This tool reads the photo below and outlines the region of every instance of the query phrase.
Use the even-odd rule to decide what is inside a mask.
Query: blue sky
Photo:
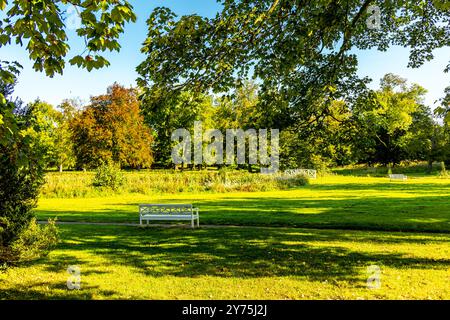
[[[9,46],[0,48],[0,60],[16,60],[24,66],[15,93],[27,103],[37,98],[56,105],[66,98],[74,98],[78,97],[85,101],[92,95],[96,95],[104,93],[107,87],[115,81],[127,86],[134,85],[137,74],[134,69],[144,58],[140,51],[141,45],[146,37],[147,29],[145,22],[151,11],[158,6],[167,6],[179,15],[195,13],[206,16],[213,16],[219,7],[214,0],[131,0],[138,17],[137,23],[127,25],[125,31],[120,40],[122,47],[121,53],[105,54],[112,65],[107,68],[90,72],[67,65],[63,76],[58,75],[53,78],[46,77],[43,73],[38,73],[33,70],[25,49],[17,46]],[[444,48],[436,51],[434,60],[417,69],[407,69],[408,56],[409,52],[406,48],[395,47],[386,52],[379,52],[375,50],[356,52],[359,59],[359,74],[373,79],[372,87],[377,89],[380,77],[389,72],[397,74],[423,86],[428,90],[426,101],[428,105],[433,106],[434,101],[442,97],[444,88],[450,85],[450,74],[445,74],[443,70],[450,59],[450,48]],[[81,53],[83,49],[81,40],[77,38],[73,31],[69,31],[69,43],[72,49],[69,56]]]

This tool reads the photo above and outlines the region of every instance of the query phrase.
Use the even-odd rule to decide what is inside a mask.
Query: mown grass
[[[107,222],[138,222],[137,207],[139,203],[192,203],[200,208],[201,224],[279,226],[348,229],[398,231],[417,231],[450,232],[450,180],[434,178],[411,178],[405,182],[390,182],[388,178],[377,178],[344,176],[327,176],[311,181],[310,185],[283,191],[215,193],[188,193],[166,194],[155,193],[150,195],[128,194],[78,199],[40,199],[36,212],[39,219],[56,218],[62,221]]]
[[[115,194],[87,194],[77,198],[40,198],[36,212],[39,219],[58,217],[59,221],[98,222],[138,222],[137,207],[139,203],[193,203],[200,208],[201,224],[215,224],[221,227],[204,227],[192,230],[188,226],[169,228],[149,228],[96,225],[59,225],[62,241],[50,255],[37,261],[0,272],[0,299],[450,299],[450,180],[433,177],[412,176],[405,182],[391,182],[384,177],[341,176],[331,175],[312,180],[309,185],[282,191],[233,192],[191,191],[166,194],[152,191]],[[66,284],[69,275],[66,270],[72,264],[81,268],[81,290],[68,290]],[[367,287],[367,267],[377,265],[381,270],[381,288],[372,290]]]
[[[450,275],[450,234],[420,234],[280,228],[264,228],[234,227],[193,229],[183,228],[148,228],[105,226],[60,226],[63,242],[47,257],[24,266],[9,269],[0,273],[0,299],[450,299],[450,287],[448,283]],[[81,273],[81,290],[68,290],[66,284],[69,275],[66,270],[71,265],[79,265]],[[381,269],[381,287],[377,289],[367,289],[367,268],[371,265],[378,265]]]

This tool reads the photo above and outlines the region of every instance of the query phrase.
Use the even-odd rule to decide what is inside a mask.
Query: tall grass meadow
[[[308,178],[302,175],[290,176],[285,176],[281,174],[265,175],[258,173],[250,173],[243,171],[206,170],[200,171],[149,170],[140,171],[122,171],[123,180],[120,185],[114,185],[114,187],[104,186],[98,182],[99,172],[49,172],[46,176],[46,182],[41,190],[41,197],[48,198],[65,198],[92,197],[131,193],[138,194],[170,193],[191,192],[249,192],[281,190],[307,185],[309,182]]]

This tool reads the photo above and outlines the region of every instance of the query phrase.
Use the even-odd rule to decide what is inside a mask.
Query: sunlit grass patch
[[[56,216],[61,221],[116,222],[138,222],[137,207],[139,203],[191,203],[200,208],[201,224],[214,224],[270,226],[285,226],[327,228],[401,231],[417,231],[450,232],[450,180],[431,178],[419,178],[401,183],[390,183],[388,178],[329,176],[311,180],[311,185],[289,190],[260,192],[202,193],[151,194],[147,195],[128,194],[99,197],[62,199],[56,198],[49,199],[41,198],[36,213],[41,220]]]

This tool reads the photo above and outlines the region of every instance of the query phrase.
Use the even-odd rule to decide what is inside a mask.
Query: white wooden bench
[[[159,221],[180,220],[184,220],[191,221],[192,228],[196,227],[195,226],[194,221],[197,220],[197,227],[199,227],[199,212],[198,208],[194,208],[191,204],[140,204],[139,207],[140,225],[142,225],[143,221],[147,221],[147,226],[149,223],[149,221]]]
[[[396,180],[400,180],[404,181],[407,180],[407,176],[403,174],[391,174],[389,175],[390,181]]]
[[[285,170],[284,173],[285,175],[292,176],[301,174],[313,179],[316,179],[317,177],[317,171],[313,169],[287,169],[289,170]]]

